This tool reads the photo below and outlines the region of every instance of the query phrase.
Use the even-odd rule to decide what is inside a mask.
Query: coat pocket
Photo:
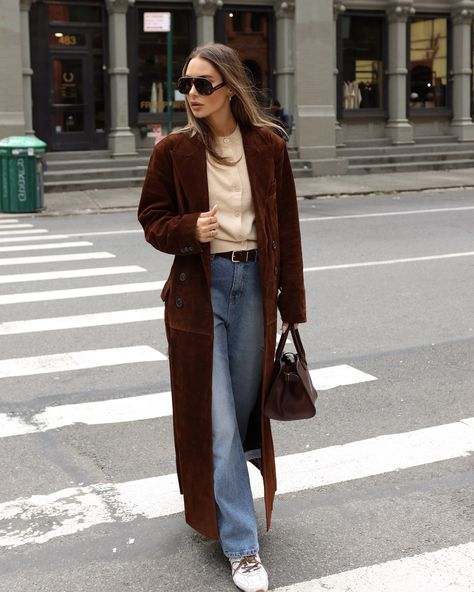
[[[170,288],[170,279],[169,277],[167,281],[166,281],[160,294],[160,297],[163,302],[166,302],[167,299],[169,294]]]

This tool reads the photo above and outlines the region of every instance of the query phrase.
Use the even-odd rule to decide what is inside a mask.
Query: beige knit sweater
[[[257,247],[257,241],[254,211],[250,185],[240,129],[238,125],[229,137],[217,137],[217,149],[219,153],[239,163],[233,166],[220,165],[207,154],[207,172],[210,208],[217,204],[218,208],[216,215],[219,225],[216,236],[210,245],[212,253],[232,251],[249,250]]]

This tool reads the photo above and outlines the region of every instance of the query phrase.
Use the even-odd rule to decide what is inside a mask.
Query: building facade
[[[185,122],[184,99],[174,88],[185,59],[194,46],[216,40],[234,46],[251,72],[265,104],[276,98],[295,115],[295,131],[291,141],[303,159],[312,160],[315,174],[344,172],[344,164],[336,158],[336,148],[352,141],[388,138],[393,144],[410,144],[423,136],[456,137],[460,142],[474,141],[473,42],[474,0],[247,0],[243,2],[221,0],[1,0],[0,13],[0,137],[33,133],[48,143],[48,151],[109,150],[114,157],[126,156],[153,145],[155,135],[166,132],[171,111],[173,127]],[[168,33],[148,30],[156,13],[172,13],[172,57],[169,61]],[[168,81],[168,61],[171,65],[171,86]]]

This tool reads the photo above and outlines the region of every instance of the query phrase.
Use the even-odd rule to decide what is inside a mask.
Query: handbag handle
[[[275,356],[275,359],[278,360],[282,357],[283,351],[289,332],[291,331],[292,338],[297,352],[301,361],[306,365],[306,356],[305,352],[298,329],[295,329],[293,325],[290,323],[287,329],[281,336],[277,349]]]

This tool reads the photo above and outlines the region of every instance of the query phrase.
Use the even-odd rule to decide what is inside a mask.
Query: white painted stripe
[[[162,392],[138,396],[109,400],[48,407],[41,412],[33,416],[28,422],[19,417],[8,414],[0,414],[0,437],[8,437],[46,431],[76,424],[99,425],[128,422],[172,416],[172,401],[170,392]]]
[[[38,281],[66,279],[85,277],[102,276],[126,274],[131,273],[146,272],[146,269],[138,266],[117,266],[115,267],[89,268],[74,270],[67,270],[55,272],[42,272],[5,275],[0,275],[0,284]]]
[[[48,233],[49,231],[45,229],[18,230],[12,231],[13,230],[4,231],[5,226],[1,228],[0,235],[1,237],[8,236],[16,235],[20,235],[24,236],[36,234]]]
[[[8,229],[8,230],[12,229],[27,228],[33,228],[32,224],[11,224],[6,223],[8,224],[3,224],[0,229],[0,235],[4,229]]]
[[[25,242],[34,241],[57,240],[71,238],[71,235],[61,234],[43,234],[39,236],[37,235],[31,235],[17,236],[5,238],[0,238],[0,243]]]
[[[0,224],[17,223],[19,222],[19,220],[14,218],[0,218]]]
[[[318,271],[364,267],[405,263],[423,261],[439,260],[453,258],[466,257],[474,255],[474,251],[472,252],[463,252],[439,255],[418,257],[397,259],[365,262],[345,264],[326,266],[312,267],[304,268],[304,272]]]
[[[312,370],[310,372],[311,377],[317,391],[327,390],[341,386],[343,386],[377,380],[377,378],[369,374],[355,368],[349,365],[341,365],[333,366]]]
[[[34,319],[30,320],[12,321],[0,323],[0,335],[7,335],[36,332],[92,327],[121,324],[163,319],[164,315],[164,307],[153,307],[140,309],[124,310],[101,313],[84,314],[73,316]]]
[[[366,218],[377,217],[394,216],[418,214],[422,214],[441,213],[474,210],[474,206],[462,206],[464,207],[444,208],[421,209],[417,210],[406,210],[387,212],[383,212],[363,214],[342,215],[336,216],[324,216],[300,218],[300,222],[319,221],[324,221],[348,219]]]
[[[116,231],[90,232],[67,233],[69,234],[46,235],[36,238],[36,240],[64,239],[68,238],[79,237],[81,238],[95,236],[110,236],[128,234],[143,234],[143,230],[120,230]],[[35,240],[35,237],[27,236],[22,237],[8,238],[1,238],[0,242],[25,241]],[[9,233],[0,233],[0,237]]]
[[[6,266],[11,265],[30,264],[54,262],[72,261],[94,259],[115,258],[114,254],[107,252],[93,252],[91,253],[70,254],[64,255],[56,255],[25,257],[5,258],[0,260],[0,265]]]
[[[111,522],[130,521],[138,517],[155,518],[178,513],[183,510],[182,497],[179,492],[177,475],[172,474],[120,483],[100,483],[82,487],[67,488],[50,494],[21,498],[0,504],[0,520],[5,520],[5,526],[0,529],[0,547],[15,547],[29,543],[42,543],[57,537],[82,531],[95,525]],[[278,484],[277,494],[295,492],[399,470],[454,458],[467,457],[474,446],[474,425],[469,423],[472,419],[404,433],[379,436],[374,438],[277,458]],[[258,469],[251,467],[251,478],[254,497],[261,498],[263,494],[262,480]]]
[[[0,296],[0,305],[5,304],[12,304],[28,302],[34,302],[98,296],[120,294],[143,292],[157,290],[163,287],[165,281],[122,284],[92,287],[26,293],[19,293]]]
[[[106,366],[166,360],[166,356],[149,346],[131,346],[126,347],[79,351],[65,353],[19,358],[15,358],[0,360],[0,378],[6,378],[85,369]]]
[[[0,414],[0,438],[27,434],[37,431],[44,431],[77,423],[98,424],[106,424],[124,421],[131,421],[157,418],[172,415],[171,392],[163,392],[153,394],[101,401],[49,407],[34,416],[28,421],[11,414]],[[371,380],[376,380],[376,378],[349,366],[341,365],[311,371],[312,378],[318,391],[328,390],[343,385],[354,384]]]
[[[275,589],[275,592],[351,592],[470,592],[474,591],[474,543],[470,543],[444,548],[434,552],[426,553],[378,564],[363,567],[317,579]]]
[[[74,242],[68,242],[49,244],[18,245],[10,246],[0,246],[0,252],[5,252],[24,251],[35,250],[33,251],[51,249],[68,248],[79,247],[92,246],[93,243],[86,241],[76,241]]]
[[[141,229],[131,229],[127,230],[105,231],[77,233],[69,234],[68,237],[75,237],[102,236],[109,236],[125,234],[143,234],[144,231]]]

